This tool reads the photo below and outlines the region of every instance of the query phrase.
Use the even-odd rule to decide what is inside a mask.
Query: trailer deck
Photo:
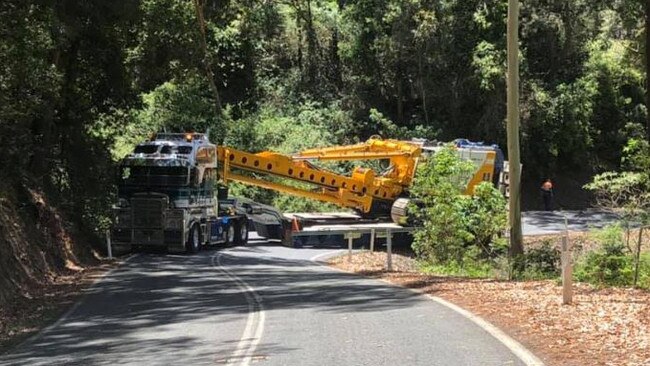
[[[294,227],[291,233],[292,238],[291,242],[293,246],[301,246],[314,241],[318,244],[338,244],[342,246],[348,244],[355,239],[357,244],[374,246],[375,239],[398,236],[400,242],[410,239],[410,234],[415,228],[401,226],[391,222],[378,219],[368,219],[352,213],[285,213],[284,216],[288,221],[297,223],[299,231]]]

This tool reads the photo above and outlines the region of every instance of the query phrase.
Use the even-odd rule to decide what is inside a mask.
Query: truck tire
[[[201,242],[199,226],[195,223],[191,228],[186,245],[186,249],[187,253],[193,254],[199,252],[201,248]]]
[[[224,235],[225,243],[226,246],[230,246],[236,243],[236,236],[237,238],[235,224],[231,222],[227,226],[224,231]]]
[[[245,245],[247,244],[249,235],[248,224],[247,220],[243,219],[236,221],[235,227],[236,235],[235,241],[235,245]]]

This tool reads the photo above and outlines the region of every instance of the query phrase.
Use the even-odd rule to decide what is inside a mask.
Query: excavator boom
[[[364,213],[370,213],[375,200],[393,201],[403,192],[405,187],[394,179],[385,177],[376,177],[374,170],[356,167],[350,176],[343,175],[320,169],[309,163],[310,158],[304,157],[292,157],[270,152],[250,153],[227,147],[217,147],[217,156],[220,174],[224,182],[236,181],[282,192],[336,204],[341,206],[358,210]],[[306,189],[283,183],[279,183],[261,179],[261,175],[283,178],[317,187],[313,190]],[[255,176],[248,174],[253,172]]]

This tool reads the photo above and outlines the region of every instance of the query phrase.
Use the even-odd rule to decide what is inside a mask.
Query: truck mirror
[[[227,186],[224,186],[221,185],[217,186],[217,199],[220,200],[226,200],[228,197],[228,192],[229,190]]]

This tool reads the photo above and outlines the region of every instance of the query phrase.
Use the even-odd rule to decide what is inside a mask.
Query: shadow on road
[[[235,346],[222,341],[218,344],[210,343],[212,333],[217,332],[226,324],[244,319],[249,310],[245,299],[239,290],[218,271],[212,267],[209,252],[198,256],[168,255],[142,253],[87,291],[82,303],[60,324],[48,330],[39,337],[18,347],[10,354],[0,358],[1,365],[63,364],[104,364],[111,360],[119,360],[120,364],[140,364],[149,362],[162,363],[169,358],[189,361],[222,358],[233,353]],[[241,328],[237,323],[234,335],[236,341],[241,334]],[[277,353],[283,349],[273,349]]]
[[[265,308],[270,309],[296,309],[314,307],[320,311],[335,312],[355,312],[380,311],[411,306],[410,302],[423,301],[418,296],[409,291],[396,289],[379,282],[363,280],[357,275],[334,271],[317,265],[307,260],[291,260],[275,257],[248,257],[225,254],[221,262],[227,268],[248,284],[254,284],[257,293],[262,296]]]
[[[194,256],[141,253],[88,291],[83,301],[64,321],[0,358],[0,364],[22,365],[45,364],[106,364],[119,359],[119,364],[172,363],[182,359],[183,363],[201,362],[222,363],[236,349],[249,309],[245,295],[221,270],[212,266],[212,257],[220,254],[223,267],[256,289],[262,299],[265,310],[311,308],[328,312],[350,312],[381,311],[393,308],[404,307],[422,300],[409,291],[399,291],[378,282],[366,281],[354,275],[331,271],[308,260],[294,260],[264,255],[266,243],[233,249],[226,252],[208,250]],[[278,354],[290,350],[275,344],[261,343],[258,352]]]

